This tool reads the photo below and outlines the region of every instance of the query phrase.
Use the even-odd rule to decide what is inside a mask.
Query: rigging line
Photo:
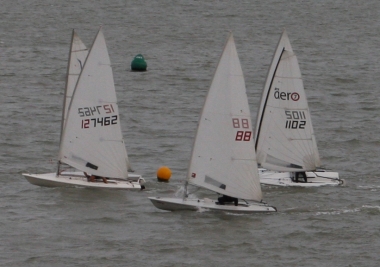
[[[339,178],[333,178],[320,175],[319,176],[316,172],[312,172],[318,177],[325,178],[327,179],[339,181],[343,181]]]
[[[277,77],[284,79],[293,79],[302,80],[302,77],[298,77],[288,76],[282,76],[278,75]]]
[[[261,127],[264,115],[265,115],[265,111],[269,96],[269,94],[271,91],[271,89],[275,75],[276,75],[277,69],[281,60],[282,55],[285,50],[285,47],[283,47],[283,48],[280,55],[273,74],[272,77],[269,87],[264,104],[264,106],[260,120],[259,127],[258,126],[257,136],[255,142],[255,151],[257,151],[258,140],[260,135]]]
[[[87,47],[86,49],[81,49],[73,50],[71,51],[75,53],[78,52],[88,51]]]

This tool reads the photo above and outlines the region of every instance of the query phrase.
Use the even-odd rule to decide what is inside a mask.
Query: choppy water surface
[[[0,177],[2,184],[0,208],[0,266],[378,266],[380,243],[378,226],[380,221],[379,127],[379,85],[380,33],[379,16],[380,2],[372,0],[361,2],[351,0],[345,1],[83,1],[32,0],[25,1],[3,0],[0,11],[0,120]],[[246,215],[218,214],[211,212],[162,212],[153,207],[146,197],[159,195],[173,196],[183,183],[199,113],[229,30],[233,31],[245,77],[253,118],[256,112],[267,69],[283,28],[287,30],[302,71],[323,164],[327,168],[339,171],[347,186],[338,188],[298,189],[263,187],[265,200],[279,209],[277,214]],[[112,192],[83,189],[41,188],[30,184],[21,176],[22,172],[54,172],[58,145],[63,92],[71,29],[75,28],[85,43],[90,47],[99,25],[103,25],[113,67],[123,131],[133,168],[145,177],[148,189],[143,192]],[[129,72],[130,61],[140,52],[146,57],[149,71],[145,73]],[[158,183],[155,178],[157,167],[168,164],[174,174],[169,184]],[[210,196],[207,192],[197,191],[198,196]]]

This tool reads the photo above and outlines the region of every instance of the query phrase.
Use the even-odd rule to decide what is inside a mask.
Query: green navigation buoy
[[[141,54],[137,54],[139,55],[136,55],[131,63],[131,70],[134,71],[146,71],[147,69],[147,64],[144,58]]]

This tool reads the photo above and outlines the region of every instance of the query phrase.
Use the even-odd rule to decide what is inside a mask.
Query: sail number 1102
[[[306,123],[306,116],[304,111],[298,111],[292,110],[294,111],[286,110],[285,109],[286,121],[285,128],[288,129],[305,129]]]

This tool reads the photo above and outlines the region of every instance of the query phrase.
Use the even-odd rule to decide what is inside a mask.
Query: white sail
[[[311,120],[309,109],[297,58],[292,49],[286,31],[284,31],[281,37],[276,50],[270,67],[268,73],[261,100],[261,104],[258,112],[257,123],[255,131],[255,144],[257,155],[257,161],[263,167],[271,170],[280,171],[307,171],[314,170],[320,166],[320,160]]]
[[[187,179],[189,183],[223,194],[242,199],[262,201],[262,194],[258,174],[256,157],[254,147],[250,113],[243,74],[232,34],[230,34],[217,68],[202,111],[194,144]]]
[[[111,64],[102,30],[100,29],[95,39],[81,72],[73,94],[67,114],[67,120],[64,126],[62,141],[60,147],[59,160],[79,170],[87,172],[96,175],[117,178],[124,178],[128,177],[127,165],[128,161],[127,155],[121,131],[118,108]]]
[[[72,37],[68,63],[67,70],[66,83],[64,95],[62,115],[61,126],[61,141],[63,132],[63,131],[67,116],[67,113],[76,84],[88,54],[88,50],[75,31],[74,29],[72,32]]]

